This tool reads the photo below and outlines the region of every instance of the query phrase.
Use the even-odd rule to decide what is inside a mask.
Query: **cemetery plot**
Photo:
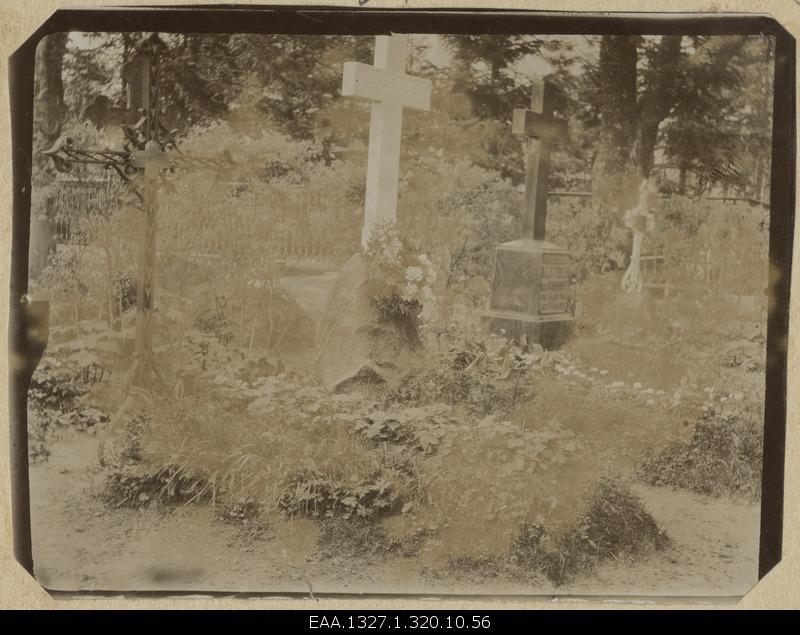
[[[71,115],[57,135],[37,139],[29,317],[43,349],[28,394],[34,558],[38,580],[53,589],[572,594],[732,596],[746,592],[757,579],[765,364],[768,209],[745,200],[723,205],[716,198],[725,187],[760,196],[768,173],[769,107],[771,39],[714,36],[684,48],[659,35],[629,42],[635,55],[674,55],[683,86],[735,66],[716,107],[749,116],[737,121],[751,139],[746,149],[704,138],[704,145],[761,163],[709,182],[712,158],[686,139],[687,113],[676,107],[663,117],[651,158],[610,120],[624,80],[607,63],[631,52],[616,39],[512,36],[289,36],[153,34],[132,42],[127,33],[70,34],[62,65]],[[76,59],[102,66],[88,51],[101,42],[123,80],[94,84],[73,71]],[[661,91],[660,69],[635,77],[633,90]],[[661,165],[678,158],[698,172],[675,179]],[[638,263],[643,289],[622,279]],[[626,174],[618,173],[620,157],[636,159]],[[585,77],[573,45],[593,68]],[[165,105],[182,114],[173,128]],[[639,108],[653,122],[650,99]],[[82,90],[92,107],[75,101]]]

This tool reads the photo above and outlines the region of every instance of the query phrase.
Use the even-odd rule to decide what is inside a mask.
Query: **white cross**
[[[386,221],[394,221],[396,216],[403,107],[426,111],[430,109],[431,81],[405,74],[407,35],[376,36],[374,66],[353,62],[344,62],[342,90],[342,95],[357,97],[371,101],[371,112],[364,223],[362,229],[362,245],[366,246],[374,224]]]

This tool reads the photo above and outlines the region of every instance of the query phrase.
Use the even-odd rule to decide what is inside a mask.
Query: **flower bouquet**
[[[373,229],[364,253],[370,269],[370,281],[373,286],[372,301],[381,319],[391,322],[398,326],[408,341],[419,343],[419,317],[425,303],[436,301],[433,289],[436,279],[436,273],[433,264],[426,254],[414,254],[402,240],[393,223],[388,222],[376,225]]]

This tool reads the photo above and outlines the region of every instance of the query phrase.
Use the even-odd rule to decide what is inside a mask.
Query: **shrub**
[[[748,415],[744,408],[730,407],[724,408],[705,406],[695,424],[691,438],[685,441],[676,441],[657,451],[651,453],[639,467],[639,474],[647,484],[686,489],[702,494],[715,496],[736,494],[756,498],[760,497],[763,439],[761,420],[756,416]]]
[[[481,417],[489,414],[504,415],[530,400],[533,395],[532,369],[541,369],[554,366],[566,359],[564,354],[557,352],[546,352],[539,345],[523,346],[502,336],[482,334],[481,339],[466,337],[461,333],[449,332],[429,347],[428,357],[421,368],[412,369],[384,397],[388,406],[412,404],[423,405],[442,403],[455,407],[467,414]]]
[[[29,455],[33,461],[46,460],[50,453],[49,448],[53,435],[62,430],[68,430],[93,433],[110,419],[105,413],[88,402],[89,393],[95,381],[101,377],[100,367],[93,363],[82,366],[75,364],[88,356],[62,355],[63,361],[49,351],[42,359],[34,372],[30,382],[27,396],[28,408]]]
[[[115,507],[141,508],[147,507],[156,502],[167,505],[183,504],[195,501],[206,501],[212,499],[212,487],[205,479],[188,473],[182,468],[172,465],[160,466],[144,463],[126,462],[115,467],[107,476],[102,494],[102,499]]]
[[[599,563],[606,560],[640,555],[655,549],[663,549],[668,543],[668,538],[634,495],[620,483],[602,479],[589,498],[587,511],[579,517],[577,521],[563,533],[553,535],[541,524],[523,523],[511,548],[512,556],[520,567],[542,572],[553,584],[560,585],[570,581],[580,574],[589,572]]]

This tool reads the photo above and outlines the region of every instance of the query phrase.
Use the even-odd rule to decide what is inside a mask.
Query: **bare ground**
[[[269,536],[253,534],[218,520],[209,506],[192,505],[172,510],[107,509],[93,494],[103,478],[96,461],[96,439],[84,435],[54,443],[49,461],[31,467],[33,550],[36,578],[49,590],[112,590],[116,591],[159,590],[283,593],[386,593],[542,595],[612,595],[737,596],[754,586],[757,577],[759,506],[755,503],[707,497],[657,488],[636,487],[647,508],[672,538],[672,548],[639,561],[605,563],[590,576],[567,587],[533,586],[487,580],[455,581],[427,574],[421,560],[397,557],[380,559],[322,558],[317,552],[317,526],[309,520],[274,519]]]

